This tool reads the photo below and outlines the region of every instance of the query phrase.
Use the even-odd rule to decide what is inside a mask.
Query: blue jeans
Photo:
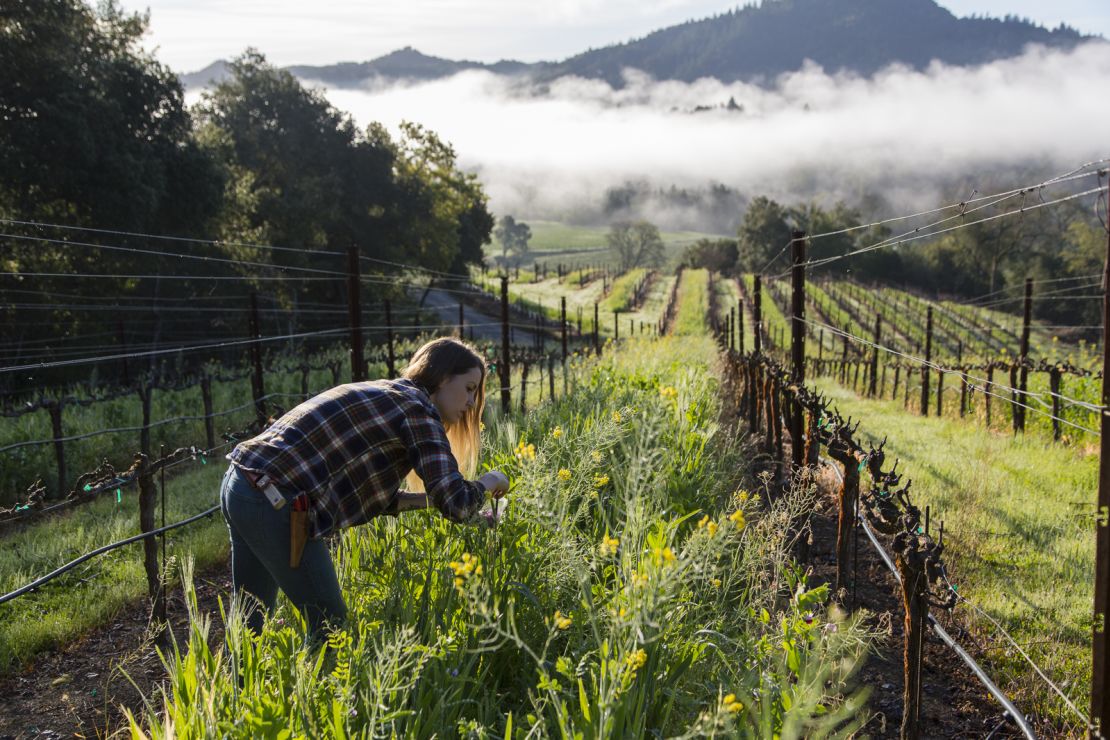
[[[247,625],[255,634],[260,633],[265,616],[273,612],[278,587],[283,591],[305,619],[311,636],[319,637],[327,625],[338,626],[345,620],[347,612],[328,547],[323,540],[310,539],[306,542],[299,568],[289,568],[291,504],[276,510],[235,465],[230,465],[221,485],[221,509],[230,531],[233,592],[238,595],[247,613]],[[297,492],[281,491],[290,500]]]

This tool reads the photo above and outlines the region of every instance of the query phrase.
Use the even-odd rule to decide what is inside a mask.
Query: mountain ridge
[[[935,60],[955,66],[974,66],[1019,55],[1031,44],[1068,49],[1086,41],[1106,39],[1083,34],[1063,24],[1053,30],[1013,16],[999,18],[972,16],[959,18],[933,0],[770,0],[657,30],[642,37],[576,54],[558,62],[523,62],[505,59],[491,64],[429,56],[408,46],[369,61],[286,67],[294,76],[342,89],[439,79],[470,70],[483,70],[502,75],[528,77],[540,83],[568,75],[604,80],[615,87],[624,85],[624,69],[636,68],[659,80],[691,81],[701,78],[769,84],[781,74],[798,70],[808,59],[831,72],[850,72],[867,77],[895,63],[921,70]],[[221,81],[228,73],[227,63],[220,60],[199,71],[180,76],[186,87],[195,88]]]

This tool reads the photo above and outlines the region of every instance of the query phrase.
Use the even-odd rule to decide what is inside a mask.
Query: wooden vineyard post
[[[1029,352],[1031,316],[1032,307],[1033,279],[1027,277],[1025,284],[1024,311],[1020,350],[1020,375],[1018,388],[1019,392],[1018,397],[1022,406],[1016,406],[1014,410],[1015,432],[1025,432],[1025,405],[1028,405],[1027,387],[1028,371],[1027,365]]]
[[[1108,238],[1102,285],[1103,293],[1103,354],[1102,407],[1101,422],[1099,484],[1096,514],[1096,563],[1092,661],[1092,692],[1090,718],[1091,726],[1090,735],[1093,739],[1102,736],[1103,728],[1110,727],[1110,698],[1106,695],[1110,684],[1110,589],[1110,417],[1106,414],[1110,406],[1110,238]],[[1110,193],[1106,200],[1110,206]]]
[[[968,408],[968,388],[969,390],[968,377],[966,371],[961,371],[961,387],[960,410],[960,417],[962,418],[966,416]]]
[[[601,347],[599,337],[599,306],[598,302],[594,302],[594,309],[593,332],[593,337],[595,349],[595,352],[599,357],[601,353]]]
[[[928,416],[928,410],[930,394],[930,369],[932,350],[933,326],[933,306],[928,306],[927,311],[926,344],[925,351],[925,363],[922,368],[921,375],[922,380],[920,414],[923,416]]]
[[[876,315],[874,334],[874,344],[871,361],[870,377],[868,395],[871,398],[875,398],[878,391],[877,387],[879,358],[879,346],[881,342],[881,315]]]
[[[892,392],[892,400],[896,400],[898,393],[899,384],[900,378],[900,372],[901,368],[900,364],[895,364],[895,371]]]
[[[743,306],[742,303],[737,305],[736,309],[737,315],[737,327],[738,331],[737,344],[738,351],[742,354],[744,351],[745,339]]]
[[[842,338],[842,353],[840,367],[839,380],[841,384],[846,384],[848,376],[848,355],[849,349],[848,338],[845,334]]]
[[[987,377],[984,389],[985,413],[985,421],[988,431],[991,426],[991,415],[992,403],[991,405],[994,366],[993,362],[988,364],[987,369]]]
[[[904,676],[903,715],[900,737],[904,740],[917,740],[920,736],[920,726],[921,672],[926,625],[929,608],[927,596],[928,583],[925,555],[921,550],[911,545],[899,546],[899,540],[917,537],[904,532],[895,539],[895,563],[900,576],[905,615],[904,638]]]
[[[736,317],[737,313],[736,307],[731,307],[729,315],[729,340],[730,350],[735,351],[737,350],[736,337],[737,321]]]
[[[204,418],[207,449],[210,451],[215,448],[215,430],[213,414],[213,404],[211,388],[211,376],[205,373],[201,379],[200,383],[204,413]]]
[[[142,425],[140,433],[139,473],[138,478],[139,496],[138,500],[140,532],[147,533],[155,529],[156,488],[154,483],[151,462],[151,441],[150,434],[151,412],[153,389],[151,385],[141,384],[138,390],[142,407]],[[148,584],[148,590],[151,601],[151,618],[164,618],[165,608],[160,579],[157,544],[152,536],[143,540],[144,554],[144,569]]]
[[[829,455],[843,466],[843,481],[838,498],[838,515],[836,557],[836,575],[835,586],[838,591],[843,588],[847,588],[851,546],[856,525],[856,514],[858,507],[860,477],[859,462],[850,447],[835,437],[828,447]]]
[[[1017,388],[1018,382],[1018,365],[1012,364],[1009,371],[1009,383],[1011,390],[1011,418],[1012,428],[1015,434],[1018,432],[1019,416],[1019,412],[1021,409],[1019,405],[1019,392]]]
[[[1061,411],[1060,398],[1062,373],[1059,366],[1054,366],[1049,370],[1050,382],[1050,389],[1052,396],[1052,412],[1053,436],[1055,441],[1059,441],[1061,437],[1060,415]]]
[[[754,350],[756,354],[762,353],[762,300],[761,275],[754,275],[753,304],[753,324]]]
[[[937,399],[936,414],[938,418],[941,418],[943,414],[943,396],[945,372],[943,368],[938,368]]]
[[[249,354],[252,365],[252,372],[251,379],[253,400],[255,405],[256,415],[259,420],[265,420],[266,416],[263,398],[265,394],[260,342],[260,332],[257,305],[257,294],[251,291],[250,298],[249,327],[249,335],[253,341],[249,344]]]
[[[67,479],[67,474],[65,452],[64,433],[62,423],[62,412],[64,405],[64,401],[60,399],[48,403],[47,408],[51,420],[53,440],[56,462],[57,479],[56,496],[60,499],[66,495]]]
[[[792,236],[792,311],[791,334],[791,382],[800,390],[805,384],[805,281],[806,231],[793,231]],[[800,402],[795,397],[790,405],[790,435],[792,447],[792,467],[795,472],[805,466],[804,421],[804,410]]]
[[[357,246],[352,245],[348,249],[348,316],[350,331],[350,342],[351,376],[352,382],[361,382],[366,380],[366,363],[364,359],[364,347],[361,320],[360,291],[360,266]]]
[[[752,434],[756,434],[761,414],[762,393],[761,366],[757,364],[755,360],[749,360],[749,371],[748,375],[750,382],[750,386],[749,393],[750,403],[747,409],[749,414],[748,421],[749,428]]]
[[[763,400],[762,407],[765,413],[765,431],[764,450],[770,456],[774,456],[775,446],[774,437],[776,429],[775,417],[776,407],[773,397],[773,378],[769,372],[764,375],[762,388]]]
[[[568,326],[567,317],[566,296],[561,296],[561,338],[562,360],[564,364],[568,356]]]
[[[619,311],[615,310],[613,312],[614,340],[614,342],[619,341],[620,336],[619,331]]]
[[[511,410],[510,371],[510,338],[509,315],[508,275],[501,275],[501,332],[502,344],[501,361],[498,368],[501,386],[501,412],[507,416]]]

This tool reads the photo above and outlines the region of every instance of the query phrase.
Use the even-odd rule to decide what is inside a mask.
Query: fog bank
[[[1110,43],[1092,43],[1067,52],[1030,48],[1023,56],[974,69],[936,65],[922,72],[894,66],[871,78],[828,73],[813,65],[782,77],[770,88],[705,79],[691,83],[656,81],[632,69],[626,72],[627,84],[619,90],[594,80],[567,77],[541,87],[483,72],[469,72],[431,83],[362,90],[328,90],[328,98],[362,125],[377,120],[394,130],[402,119],[423,123],[454,145],[462,165],[481,175],[494,211],[524,218],[564,218],[582,221],[605,220],[603,206],[607,190],[632,180],[645,188],[705,188],[717,182],[748,196],[767,194],[787,202],[810,199],[858,201],[863,193],[879,194],[893,210],[934,204],[957,183],[974,187],[1009,172],[1036,179],[1110,154],[1106,123],[1110,118]],[[699,215],[662,212],[662,201],[639,206],[665,225],[689,226]]]

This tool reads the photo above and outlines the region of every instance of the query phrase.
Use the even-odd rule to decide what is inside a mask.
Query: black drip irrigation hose
[[[173,524],[106,545],[79,557],[53,571],[14,591],[0,596],[0,605],[34,590],[74,568],[78,565],[92,558],[117,548],[152,537],[189,524],[205,517],[210,516],[219,510],[219,505],[212,507],[189,518]]]
[[[1036,740],[1036,735],[1024,716],[994,682],[984,670],[941,626],[932,613],[929,613],[928,620],[937,636],[956,653],[975,674],[982,684],[1002,705],[1006,711],[1006,717],[1012,719],[1024,736],[1030,740]],[[893,574],[897,582],[901,585],[901,578],[890,556],[882,546],[869,525],[864,515],[860,514],[858,520],[875,549]],[[843,484],[843,476],[836,464],[822,457],[823,462],[834,470]]]

